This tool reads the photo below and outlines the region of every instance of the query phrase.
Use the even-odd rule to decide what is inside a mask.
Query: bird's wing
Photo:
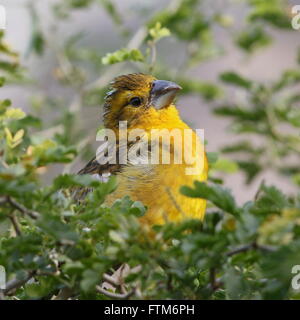
[[[98,175],[100,177],[97,179],[101,180],[101,177],[112,175],[120,171],[122,165],[118,164],[109,164],[111,163],[104,164],[100,164],[98,160],[97,160],[95,156],[92,160],[87,163],[85,167],[80,170],[77,174],[81,175],[86,174],[94,175]]]
[[[135,143],[129,143],[123,147],[119,145],[119,141],[112,145],[106,141],[100,147],[97,151],[96,156],[85,165],[77,174],[80,175],[87,174],[91,175],[96,179],[102,182],[107,182],[110,176],[116,174],[121,171],[125,164],[120,164],[119,161],[120,157],[119,156],[122,151],[131,147]],[[76,201],[80,201],[84,199],[88,193],[92,191],[92,188],[78,187],[80,188],[72,188],[71,192],[72,196]],[[111,161],[113,156],[115,161]]]
[[[87,163],[85,167],[80,170],[77,174],[81,175],[86,174],[92,175],[94,178],[103,182],[107,182],[111,175],[115,175],[122,171],[125,166],[132,165],[136,165],[136,163],[133,163],[131,158],[128,158],[128,156],[132,150],[134,154],[138,143],[141,142],[133,141],[128,142],[124,145],[118,142],[116,144],[112,145],[106,142],[99,148],[95,157]],[[73,188],[71,191],[72,196],[76,201],[80,201],[84,199],[88,193],[92,191],[92,188],[80,187],[82,188]],[[127,161],[123,164],[120,160],[124,151],[126,151],[126,157]],[[151,150],[148,147],[148,141],[143,139],[142,143],[146,143],[148,152]],[[115,161],[111,161],[113,156]],[[111,152],[106,153],[109,149]]]
[[[99,162],[99,158],[95,157],[89,161],[77,174],[79,175],[88,174],[93,176],[96,180],[100,180],[102,182],[107,182],[110,176],[116,174],[121,171],[122,165],[118,164],[119,163],[114,164],[106,163],[107,164],[102,164]],[[77,201],[81,201],[85,198],[88,193],[92,191],[92,188],[84,187],[79,187],[77,188],[72,188],[71,193],[72,197]]]
[[[92,175],[95,179],[99,180],[102,182],[107,182],[110,176],[115,174],[121,170],[121,165],[115,164],[108,164],[100,165],[95,156],[91,161],[89,161],[87,165],[78,172],[79,175],[88,174]],[[92,191],[92,188],[84,187],[76,187],[71,189],[71,194],[75,201],[81,201],[85,198],[88,193]]]

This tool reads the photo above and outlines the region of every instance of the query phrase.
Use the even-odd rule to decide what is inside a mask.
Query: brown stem
[[[11,280],[6,284],[6,288],[3,290],[3,294],[6,295],[7,295],[11,292],[10,291],[17,289],[21,287],[25,284],[35,275],[35,271],[30,271],[32,272],[28,272],[28,273],[23,279],[19,279],[15,278],[16,279]]]
[[[110,298],[115,299],[123,299],[123,300],[127,299],[132,296],[135,292],[135,290],[132,290],[124,294],[120,294],[111,292],[104,289],[99,286],[96,286],[96,290],[97,292],[105,295]]]
[[[15,231],[17,236],[20,236],[22,234],[20,226],[17,218],[15,214],[13,213],[12,212],[9,216],[9,220],[10,219]]]
[[[265,251],[274,252],[275,250],[275,248],[270,246],[260,245],[259,245],[255,242],[249,244],[241,246],[226,253],[226,256],[230,257],[230,256],[251,250],[261,250]]]
[[[113,277],[107,274],[103,274],[103,280],[114,286],[118,287],[120,284],[118,280],[117,280]]]
[[[33,219],[37,219],[40,215],[38,212],[28,209],[9,196],[6,197],[6,202],[7,202],[13,207],[19,211],[23,214],[27,215]]]

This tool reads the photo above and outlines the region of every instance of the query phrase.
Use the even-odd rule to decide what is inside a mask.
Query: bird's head
[[[181,87],[175,83],[163,80],[158,80],[151,75],[141,74],[129,74],[117,77],[111,84],[110,90],[106,95],[104,107],[104,123],[107,128],[117,128],[119,121],[128,121],[128,125],[136,121],[141,117],[149,115],[149,114],[156,115],[172,105],[174,99],[177,92]]]

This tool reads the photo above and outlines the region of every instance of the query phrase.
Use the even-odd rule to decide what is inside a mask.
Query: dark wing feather
[[[77,174],[81,175],[86,174],[94,175],[96,180],[97,179],[104,182],[105,182],[110,175],[114,175],[120,172],[122,165],[116,164],[101,164],[100,165],[95,156],[91,161],[89,161],[85,167],[80,170]],[[73,188],[72,188],[71,192],[72,196],[76,201],[80,201],[84,200],[84,199],[88,193],[92,191],[92,188],[84,187],[77,187]]]
[[[87,163],[85,167],[80,170],[77,174],[81,175],[88,174],[93,175],[97,179],[104,182],[107,181],[108,177],[116,174],[121,171],[121,170],[124,165],[118,163],[119,156],[120,150],[119,142],[117,140],[116,153],[116,163],[103,163],[108,159],[106,158],[102,161],[101,157],[104,157],[104,149],[95,157]],[[86,188],[82,187],[80,188],[73,188],[71,191],[72,196],[76,201],[80,201],[84,199],[88,193],[92,191],[92,188]],[[106,147],[110,150],[111,145],[107,143]],[[133,143],[129,142],[127,148]]]
[[[108,177],[112,175],[116,175],[117,173],[121,172],[122,168],[124,168],[125,164],[119,164],[118,162],[120,153],[123,147],[120,146],[119,141],[117,141],[116,154],[116,163],[109,163],[101,164],[105,161],[98,161],[104,153],[101,153],[88,162],[85,167],[80,170],[77,174],[81,175],[88,174],[93,175],[97,179],[104,182],[107,181]],[[77,201],[81,201],[85,198],[88,193],[92,191],[92,188],[78,187],[71,190],[72,197]],[[125,147],[128,151],[134,146],[136,142],[129,141]]]

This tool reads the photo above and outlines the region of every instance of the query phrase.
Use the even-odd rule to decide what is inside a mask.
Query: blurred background
[[[293,30],[290,23],[293,16],[291,9],[298,1],[178,0],[124,0],[120,1],[100,0],[68,0],[64,1],[44,0],[35,1],[19,0],[1,0],[7,11],[7,24],[4,41],[20,55],[14,59],[21,65],[10,78],[8,86],[1,88],[0,99],[10,97],[13,105],[43,119],[43,124],[36,127],[36,139],[55,137],[66,144],[75,144],[79,155],[71,164],[51,166],[43,175],[45,183],[61,172],[76,172],[92,157],[96,149],[95,135],[102,122],[101,110],[104,94],[109,83],[116,75],[133,72],[151,72],[159,78],[177,81],[184,89],[177,102],[182,117],[195,128],[203,128],[212,163],[211,179],[231,188],[239,204],[252,198],[263,180],[293,194],[298,188],[299,176],[299,135],[300,119],[297,95],[299,88],[299,61],[300,30]],[[289,155],[289,146],[298,152]],[[127,54],[121,54],[118,50],[127,48]],[[278,137],[278,143],[270,138]],[[285,117],[277,110],[286,112]]]

